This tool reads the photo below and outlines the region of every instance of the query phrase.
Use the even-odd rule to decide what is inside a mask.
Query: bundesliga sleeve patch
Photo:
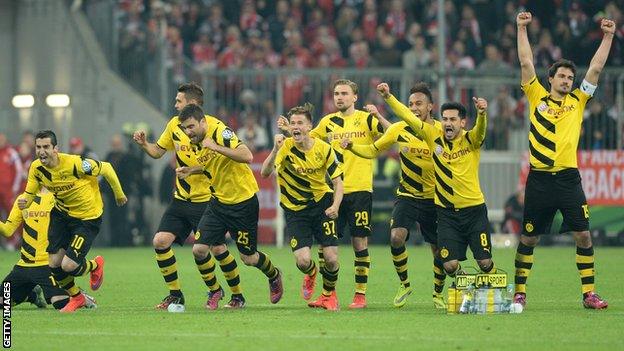
[[[232,139],[234,137],[234,133],[233,131],[229,129],[225,129],[224,131],[223,129],[222,135],[223,139],[228,140]]]
[[[89,173],[92,171],[92,166],[90,162],[86,160],[83,160],[82,163],[82,168],[83,172],[88,174]]]

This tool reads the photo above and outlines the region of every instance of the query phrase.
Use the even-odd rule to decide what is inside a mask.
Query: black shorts
[[[197,230],[199,223],[208,203],[209,202],[202,202],[196,203],[184,201],[174,198],[170,203],[161,219],[157,232],[166,232],[174,234],[176,243],[183,245],[189,234]]]
[[[531,170],[528,175],[525,191],[525,203],[523,219],[523,234],[529,236],[536,236],[549,233],[555,215],[558,209],[562,213],[563,221],[560,232],[576,231],[580,232],[589,230],[589,209],[581,182],[581,177],[578,169],[567,169],[559,172],[547,172]]]
[[[491,258],[491,244],[487,212],[487,208],[485,204],[480,205],[459,209],[449,209],[437,206],[438,220],[438,245],[440,249],[440,256],[444,262],[455,260],[463,261],[466,260],[466,250],[469,245],[476,261]]]
[[[397,196],[393,210],[390,225],[391,229],[398,228],[405,228],[408,232],[408,236],[406,240],[409,240],[410,227],[411,229],[416,222],[419,224],[422,235],[425,241],[433,245],[437,245],[437,214],[435,204],[433,199],[420,199],[404,196]]]
[[[371,228],[372,200],[372,193],[365,191],[353,192],[355,193],[344,194],[340,207],[337,222],[337,227],[338,237],[343,237],[344,233],[345,227],[349,226],[349,232],[352,237],[366,237],[371,236],[372,232]]]
[[[292,252],[304,247],[312,247],[314,238],[319,245],[324,247],[331,246],[337,246],[336,220],[330,218],[325,214],[325,210],[333,204],[333,193],[326,193],[323,198],[309,207],[299,211],[295,211],[284,208],[286,223],[286,233],[291,237],[290,242]]]
[[[53,277],[49,266],[26,267],[15,265],[10,273],[3,280],[11,282],[11,299],[17,304],[24,302],[26,298],[36,285],[39,285],[42,289],[47,303],[50,304],[52,296],[68,296],[67,292],[59,287]]]
[[[52,253],[56,253],[61,249],[65,249],[67,257],[78,263],[85,258],[88,253],[93,242],[98,235],[102,220],[101,216],[95,219],[87,220],[83,220],[72,217],[60,211],[56,208],[53,208],[50,214],[50,220],[48,236],[49,243],[47,248],[47,252]]]
[[[259,204],[257,194],[250,198],[240,203],[231,205],[221,203],[214,198],[209,201],[204,213],[199,223],[198,230],[195,236],[196,243],[208,245],[221,245],[226,243],[225,235],[229,231],[231,238],[236,242],[239,252],[245,255],[252,255],[257,252],[257,233],[259,214]]]

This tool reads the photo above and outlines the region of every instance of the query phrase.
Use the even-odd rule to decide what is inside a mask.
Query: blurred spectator
[[[584,150],[596,150],[605,149],[612,150],[617,148],[617,124],[615,120],[609,116],[602,103],[598,100],[592,100],[589,105],[589,116],[583,121],[580,145],[580,148]]]
[[[426,47],[425,38],[421,36],[417,36],[414,41],[412,48],[405,52],[402,57],[403,68],[411,70],[419,69],[428,67],[431,63],[431,53]]]
[[[395,38],[391,35],[380,29],[379,38],[379,48],[374,52],[373,56],[376,66],[385,67],[396,67],[401,66],[401,61],[402,55],[400,51],[396,48],[396,42]]]
[[[503,150],[508,150],[509,131],[513,128],[514,123],[518,123],[515,113],[516,112],[517,102],[510,94],[508,87],[503,85],[498,88],[498,92],[495,98],[490,101],[488,109],[489,122],[488,125],[488,134],[486,138],[486,145],[488,149]]]
[[[265,150],[269,147],[269,143],[267,134],[266,130],[262,126],[258,124],[257,115],[253,112],[249,111],[246,115],[244,119],[244,125],[235,133],[249,148],[252,152]]]
[[[120,182],[124,188],[126,195],[129,199],[136,195],[138,190],[136,186],[141,176],[141,172],[139,160],[124,150],[122,135],[116,134],[111,137],[110,144],[110,149],[104,161],[111,163],[116,172]],[[105,198],[106,212],[109,218],[108,222],[111,236],[111,246],[130,246],[132,243],[132,237],[130,232],[129,217],[130,206],[116,206],[115,196],[109,186],[102,186],[103,192]]]
[[[16,197],[20,192],[24,177],[24,171],[22,167],[22,163],[18,153],[8,142],[5,133],[0,133],[0,216],[5,219],[10,212]],[[19,230],[13,237],[3,242],[3,246],[7,249],[13,251],[19,246]]]
[[[562,57],[561,53],[561,49],[553,43],[551,34],[548,30],[544,30],[540,35],[539,41],[537,47],[534,49],[535,63],[537,66],[546,67],[550,67],[548,66]]]
[[[70,153],[72,154],[79,155],[83,158],[89,158],[95,160],[100,160],[96,153],[92,151],[92,149],[84,144],[83,140],[79,137],[72,137],[70,140]]]
[[[22,166],[23,171],[22,176],[22,181],[19,187],[18,193],[22,193],[25,188],[27,182],[28,172],[31,164],[34,160],[34,150],[28,142],[29,141],[22,141],[19,146],[17,151],[18,151]]]
[[[504,208],[505,213],[501,229],[503,233],[507,233],[519,235],[522,231],[522,225],[524,206],[524,201],[525,193],[524,189],[520,189],[509,197],[505,203]]]

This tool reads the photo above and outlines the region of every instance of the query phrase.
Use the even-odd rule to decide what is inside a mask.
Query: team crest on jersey
[[[359,118],[357,119],[355,119],[353,125],[356,127],[358,127],[360,124],[361,123]]]
[[[436,155],[441,155],[443,152],[444,151],[442,146],[440,145],[436,145],[435,149],[434,151]]]
[[[442,248],[440,251],[440,256],[443,258],[447,258],[449,256],[449,252],[447,248]]]
[[[542,113],[548,110],[548,104],[547,106],[546,102],[542,102],[537,106],[537,110]]]
[[[321,153],[319,152],[315,152],[315,156],[314,154],[315,160],[319,162],[323,160],[323,157]]]
[[[88,173],[92,171],[92,166],[90,162],[86,160],[83,160],[82,163],[82,170],[86,173]]]
[[[228,140],[230,140],[234,135],[233,131],[229,129],[225,129],[224,131],[223,129],[222,135],[223,139]]]
[[[296,239],[297,238],[292,238],[290,242],[291,248],[295,248],[296,247],[298,243]]]
[[[526,223],[525,226],[525,230],[529,233],[533,232],[534,228],[535,227],[531,224],[533,223]]]

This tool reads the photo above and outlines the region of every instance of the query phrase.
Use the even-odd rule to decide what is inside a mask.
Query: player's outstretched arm
[[[275,167],[275,161],[279,150],[283,144],[285,137],[283,134],[277,134],[274,138],[274,145],[270,153],[263,163],[261,170],[261,176],[265,178],[269,177],[272,174]]]
[[[143,149],[146,154],[152,158],[157,159],[161,158],[166,152],[166,150],[162,148],[158,145],[154,143],[150,143],[147,139],[145,131],[136,131],[133,135],[133,141],[137,144]]]
[[[364,106],[364,110],[370,113],[377,118],[379,122],[382,126],[385,132],[391,125],[392,123],[387,120],[379,111],[376,106],[372,104],[369,104]]]
[[[18,206],[20,210],[28,208],[39,191],[41,186],[35,175],[35,169],[31,163],[28,175],[27,182],[24,193],[20,196],[17,199]]]
[[[475,125],[473,129],[468,132],[468,137],[471,142],[475,148],[480,148],[483,143],[485,139],[487,127],[487,100],[481,98],[473,97],[473,102],[477,111],[477,116]]]
[[[587,72],[585,78],[587,82],[593,85],[597,85],[600,74],[607,60],[610,50],[615,31],[616,26],[614,21],[607,19],[602,19],[601,24],[601,28],[603,32],[603,38],[598,48],[591,61]]]
[[[118,206],[122,206],[128,201],[123,191],[121,184],[115,171],[111,164],[107,162],[101,161],[101,167],[100,174],[104,177],[112,189]]]
[[[516,21],[517,23],[517,51],[521,69],[521,83],[524,84],[528,83],[536,75],[533,60],[533,56],[528,37],[527,28],[528,24],[532,21],[532,16],[530,12],[522,12],[517,15]]]

